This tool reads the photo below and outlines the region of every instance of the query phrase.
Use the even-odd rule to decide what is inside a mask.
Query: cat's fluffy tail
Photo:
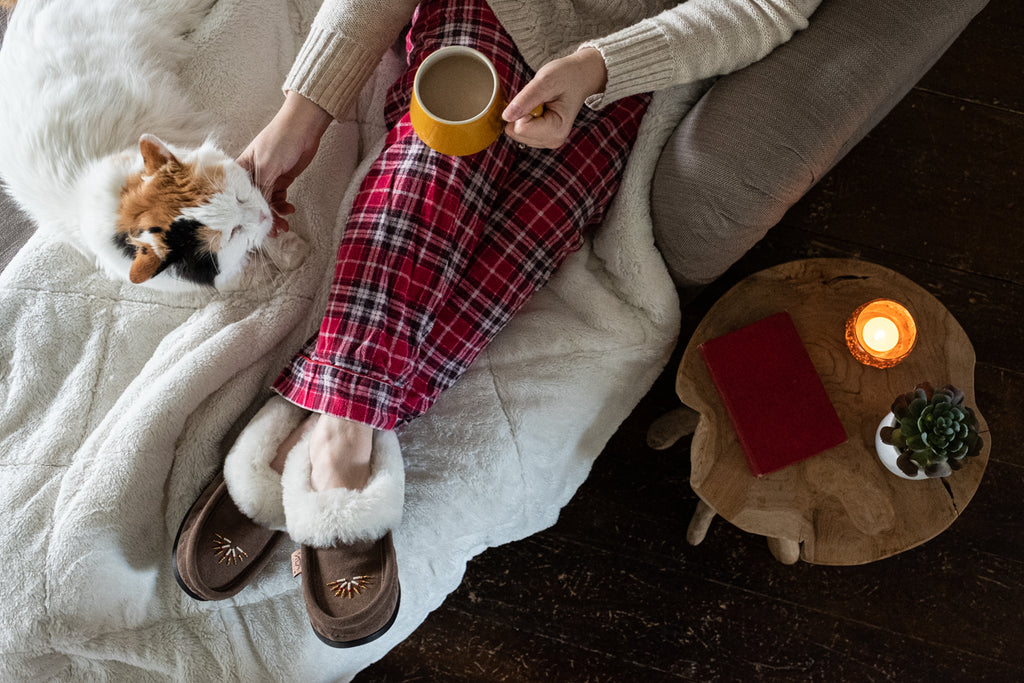
[[[148,0],[137,4],[143,7],[151,7],[156,15],[160,17],[162,21],[177,25],[179,31],[184,32],[194,29],[218,0]],[[13,11],[19,0],[0,0],[0,8],[9,12]]]
[[[75,221],[78,184],[85,170],[98,159],[135,147],[144,132],[185,145],[202,142],[193,138],[203,119],[180,86],[177,75],[181,63],[191,53],[187,33],[199,27],[215,0],[21,0],[11,19],[0,55],[0,177],[14,198],[38,223]]]

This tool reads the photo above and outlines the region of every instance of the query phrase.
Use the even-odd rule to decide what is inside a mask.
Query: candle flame
[[[856,308],[846,322],[844,332],[846,344],[852,355],[857,361],[865,365],[881,369],[893,367],[904,359],[914,347],[917,339],[917,326],[909,310],[898,302],[887,299],[875,299]]]
[[[862,334],[866,345],[872,350],[880,353],[888,351],[895,347],[899,341],[899,332],[895,323],[887,317],[876,317],[870,319],[865,323]]]

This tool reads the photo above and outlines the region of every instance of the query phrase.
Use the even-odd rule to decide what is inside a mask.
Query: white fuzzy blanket
[[[269,393],[267,388],[287,358],[316,327],[350,193],[383,132],[380,111],[383,93],[400,66],[389,57],[364,93],[358,119],[332,125],[317,159],[296,185],[294,228],[312,247],[303,265],[243,291],[225,294],[167,295],[109,281],[69,247],[39,231],[0,278],[0,680],[346,680],[409,635],[460,581],[467,561],[488,547],[513,541],[550,526],[589,472],[593,459],[663,369],[674,343],[678,324],[676,293],[653,243],[647,206],[649,182],[661,143],[698,93],[696,88],[663,93],[654,102],[619,197],[595,238],[573,257],[430,412],[399,433],[408,476],[405,518],[395,536],[403,594],[399,619],[384,637],[363,647],[338,652],[321,644],[308,626],[299,583],[289,572],[290,541],[282,544],[275,560],[251,586],[230,601],[198,603],[183,595],[171,574],[171,545],[182,515],[222,462],[226,444]],[[223,122],[222,147],[237,153],[273,114],[281,100],[280,85],[315,10],[314,0],[221,0],[192,37],[196,51],[181,75],[199,102]]]

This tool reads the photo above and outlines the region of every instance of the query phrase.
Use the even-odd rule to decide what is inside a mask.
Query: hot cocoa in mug
[[[423,141],[433,149],[444,154],[463,156],[481,151],[497,140],[504,128],[501,112],[507,104],[496,70],[487,57],[475,49],[463,46],[447,46],[431,54],[421,63],[414,78],[413,93],[410,109],[410,117],[413,128]]]
[[[474,56],[460,53],[454,53],[435,62],[424,72],[419,85],[420,100],[425,110],[435,117],[452,122],[468,121],[487,111],[496,90],[496,81],[487,64]]]

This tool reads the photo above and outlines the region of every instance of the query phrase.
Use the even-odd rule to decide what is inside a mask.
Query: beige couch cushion
[[[941,55],[988,0],[828,0],[812,16],[809,27],[760,62],[719,80],[691,111],[668,142],[659,162],[652,188],[652,208],[656,241],[677,284],[683,287],[706,284],[717,278],[766,234],[801,197],[907,93]]]

